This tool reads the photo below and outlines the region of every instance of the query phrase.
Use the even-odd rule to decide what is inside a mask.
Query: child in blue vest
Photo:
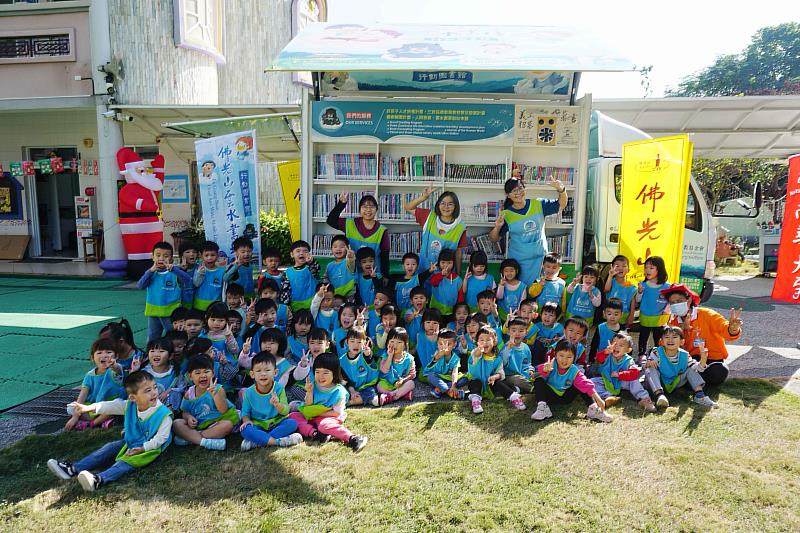
[[[639,311],[639,355],[644,356],[647,352],[648,341],[651,334],[655,346],[659,345],[662,328],[667,322],[669,318],[666,299],[661,295],[661,290],[670,287],[666,267],[663,258],[656,256],[651,256],[645,261],[644,268],[645,281],[639,284],[637,289],[636,300]]]
[[[375,357],[380,358],[384,356],[386,344],[388,337],[388,333],[400,323],[400,318],[399,311],[394,305],[389,304],[382,306],[381,313],[381,322],[376,328],[375,336],[372,339]]]
[[[308,342],[307,337],[309,333],[314,326],[314,319],[309,309],[300,309],[294,314],[291,328],[293,333],[287,337],[288,347],[287,357],[293,365],[297,364],[304,353],[308,348]]]
[[[142,369],[152,375],[156,383],[160,401],[173,411],[177,411],[179,405],[172,406],[168,404],[168,398],[171,391],[176,386],[178,374],[173,365],[173,347],[172,342],[168,339],[164,337],[149,342],[146,349],[147,358],[149,363]]]
[[[158,338],[171,329],[171,313],[180,306],[182,298],[182,285],[190,282],[191,278],[182,270],[171,264],[173,249],[170,244],[162,241],[155,244],[152,250],[153,265],[143,274],[137,284],[138,289],[146,289],[145,314],[148,320],[148,341]]]
[[[534,379],[534,392],[537,403],[537,410],[531,415],[531,419],[538,421],[553,417],[549,404],[553,403],[566,404],[572,403],[576,396],[580,396],[588,407],[587,418],[603,422],[612,422],[612,417],[605,412],[605,403],[596,391],[593,382],[585,376],[580,368],[574,364],[576,356],[576,345],[568,340],[562,339],[554,346],[555,357],[537,366],[535,370],[531,375]]]
[[[412,308],[404,314],[404,318],[405,328],[408,333],[410,341],[410,347],[413,349],[416,345],[416,340],[417,336],[422,329],[422,316],[427,307],[428,297],[424,287],[418,286],[411,290],[411,302]]]
[[[302,436],[297,431],[297,423],[288,417],[290,411],[284,386],[275,380],[277,372],[275,356],[268,352],[260,352],[253,359],[249,374],[254,383],[244,391],[242,402],[240,432],[242,437],[241,450],[248,451],[256,447],[272,446],[287,447],[302,443]]]
[[[311,255],[311,246],[305,241],[299,240],[292,243],[290,252],[293,262],[293,266],[287,268],[283,274],[280,285],[280,302],[290,306],[293,312],[302,309],[309,309],[319,282],[319,265]]]
[[[692,401],[703,407],[716,409],[719,405],[704,393],[705,382],[699,372],[699,363],[689,356],[688,352],[682,349],[683,339],[683,331],[681,327],[668,325],[663,327],[660,337],[661,346],[653,349],[648,358],[645,373],[645,381],[648,387],[657,398],[656,406],[660,408],[669,407],[669,401],[665,394],[669,394],[687,384],[693,392]]]
[[[256,308],[260,300],[272,300],[275,305],[275,314],[274,321],[270,323],[269,327],[276,327],[286,333],[289,323],[292,318],[292,311],[291,307],[281,302],[279,297],[280,291],[278,282],[270,278],[263,281],[259,289],[259,299],[254,307],[254,312],[257,320],[258,314]]]
[[[335,295],[333,287],[329,284],[321,284],[312,302],[310,310],[314,318],[314,326],[327,330],[330,335],[338,326],[338,312],[334,307],[334,299]]]
[[[210,306],[206,312],[206,329],[198,336],[201,338],[208,338],[211,342],[214,350],[220,354],[219,356],[230,362],[235,362],[239,349],[238,344],[227,322],[227,308],[224,304],[217,302]],[[221,383],[229,390],[232,383],[228,380],[220,380]]]
[[[520,264],[514,259],[506,259],[500,264],[501,280],[497,287],[496,296],[500,321],[505,321],[509,312],[516,311],[522,301],[526,298],[527,290],[527,286],[519,279],[520,271]]]
[[[234,427],[239,421],[239,416],[233,405],[226,397],[225,391],[214,376],[214,363],[210,357],[203,355],[191,357],[188,363],[187,371],[193,384],[185,393],[181,405],[182,417],[174,421],[175,444],[183,446],[191,443],[210,450],[224,450],[226,446],[225,438],[231,433]]]
[[[656,409],[649,395],[640,382],[641,369],[636,365],[630,354],[633,349],[633,341],[627,333],[621,332],[615,334],[607,348],[598,352],[596,358],[598,365],[598,375],[592,378],[597,393],[604,401],[607,408],[619,403],[621,390],[628,390],[646,412],[654,413]]]
[[[561,259],[559,254],[555,253],[549,253],[544,256],[542,266],[542,276],[531,285],[528,290],[529,297],[534,298],[540,309],[547,303],[554,303],[560,308],[562,304],[562,300],[566,285],[565,282],[559,275],[561,267]]]
[[[298,412],[294,412],[289,416],[298,424],[298,432],[303,436],[319,442],[326,442],[330,436],[345,443],[355,452],[361,451],[368,441],[367,437],[355,435],[344,426],[346,415],[347,391],[340,383],[342,379],[339,359],[335,354],[328,352],[317,357],[313,364],[314,380],[310,376],[306,378],[305,387],[306,391],[304,405],[300,407]]]
[[[183,241],[179,247],[180,267],[190,278],[189,283],[181,281],[182,299],[182,305],[184,308],[191,309],[193,304],[195,289],[193,282],[193,277],[197,268],[197,263],[199,252],[197,245],[190,241]]]
[[[564,326],[558,320],[560,313],[560,308],[555,302],[547,302],[542,306],[540,314],[540,321],[533,324],[526,338],[526,343],[530,346],[534,346],[537,341],[545,346],[550,346],[558,339],[564,336]]]
[[[441,314],[438,309],[433,308],[425,310],[422,316],[422,329],[417,335],[415,346],[412,352],[416,357],[416,364],[418,368],[425,370],[432,360],[438,348],[438,335],[441,325]],[[425,374],[419,377],[421,381],[425,381]]]
[[[354,328],[347,332],[346,342],[348,347],[347,352],[339,357],[345,383],[344,384],[349,392],[350,398],[348,405],[368,405],[379,406],[379,398],[375,386],[378,382],[379,374],[377,364],[373,357],[371,349],[367,344],[368,339],[362,328]]]
[[[205,326],[205,317],[203,313],[196,309],[190,309],[186,311],[184,323],[184,330],[187,335],[187,342],[199,336]]]
[[[426,280],[430,273],[428,271],[418,272],[419,261],[419,257],[416,253],[408,252],[402,256],[402,262],[403,274],[395,275],[392,279],[392,285],[394,289],[395,299],[396,304],[403,315],[412,309],[411,298],[411,291],[417,287],[424,286]]]
[[[201,247],[201,256],[202,262],[196,270],[193,278],[193,282],[195,289],[194,302],[193,307],[198,310],[204,312],[214,301],[222,301],[224,269],[216,265],[219,257],[219,247],[214,241],[206,241]]]
[[[467,378],[460,373],[461,360],[455,351],[457,336],[453,330],[445,328],[438,331],[437,349],[430,362],[424,368],[424,374],[431,387],[431,395],[435,398],[439,398],[445,394],[454,399],[460,400],[464,399],[465,393],[461,388],[467,384]]]
[[[281,255],[277,248],[269,246],[262,249],[262,270],[257,285],[259,293],[261,292],[262,283],[268,279],[272,279],[277,283],[281,283],[282,273],[279,269],[281,261]]]
[[[356,261],[360,268],[360,272],[356,275],[356,304],[363,306],[370,306],[374,301],[376,290],[380,288],[386,288],[387,284],[387,280],[376,270],[375,263],[375,251],[368,247],[361,247],[356,254]]]
[[[498,330],[499,333],[501,323],[497,301],[496,291],[486,290],[478,294],[478,310],[486,319],[488,324]]]
[[[465,330],[463,334],[459,336],[457,347],[458,352],[462,362],[461,367],[462,371],[466,371],[468,358],[476,346],[477,334],[481,327],[487,324],[486,318],[481,312],[471,313],[467,319],[465,326]]]
[[[470,393],[469,397],[473,414],[483,414],[482,399],[494,399],[495,395],[508,399],[515,407],[521,403],[521,395],[504,382],[505,376],[503,365],[503,360],[498,354],[498,342],[496,332],[492,327],[487,325],[480,328],[477,334],[477,346],[471,354],[468,363],[468,388]]]
[[[479,310],[478,305],[478,295],[484,291],[496,291],[496,284],[494,278],[488,274],[488,258],[486,253],[481,250],[476,250],[470,256],[469,266],[463,280],[461,292],[463,296],[463,300],[469,307],[469,311],[474,313]]]
[[[323,283],[331,285],[335,295],[341,296],[347,300],[354,298],[356,289],[355,284],[356,275],[355,262],[355,254],[350,247],[349,240],[343,235],[335,235],[332,240],[331,251],[333,259],[326,267]]]
[[[225,286],[225,302],[228,309],[236,312],[240,315],[240,319],[244,321],[247,310],[243,287],[237,283],[231,282]]]
[[[243,324],[243,320],[239,312],[235,310],[229,310],[226,315],[227,324],[233,336],[237,343],[238,348],[240,351],[244,340],[242,336],[243,332],[242,326]]]
[[[430,307],[437,309],[442,313],[443,317],[449,317],[453,312],[454,305],[458,302],[461,295],[462,281],[461,277],[454,270],[456,254],[454,250],[446,248],[441,251],[436,263],[437,269],[429,278],[426,284],[430,287]]]
[[[464,301],[460,301],[453,306],[452,320],[447,324],[447,328],[453,330],[457,336],[463,334],[465,329],[466,321],[470,314],[469,306]]]
[[[415,384],[414,380],[417,376],[414,358],[408,351],[408,333],[403,327],[397,327],[389,332],[386,347],[386,355],[381,361],[379,367],[379,380],[376,388],[380,395],[378,400],[381,406],[399,400],[411,401]]]
[[[224,272],[223,279],[225,285],[235,282],[243,288],[243,295],[249,297],[253,297],[255,293],[255,286],[253,276],[253,268],[251,264],[253,248],[253,244],[250,238],[242,236],[235,239],[232,244],[234,256],[234,260],[228,264]]]
[[[598,272],[593,266],[586,266],[582,269],[581,275],[577,275],[566,289],[568,300],[566,318],[573,316],[583,319],[591,329],[594,320],[595,309],[601,305],[602,299],[602,295],[599,289],[595,285],[598,278]]]
[[[526,395],[532,391],[532,385],[529,379],[532,358],[529,346],[523,342],[527,331],[527,326],[524,320],[517,317],[508,323],[509,339],[500,353],[505,375],[504,381],[506,385]],[[524,410],[527,408],[520,397],[511,403],[517,410]]]
[[[633,324],[636,307],[636,303],[637,285],[627,282],[627,275],[629,271],[629,262],[626,256],[620,255],[616,255],[612,260],[609,273],[604,286],[604,290],[607,299],[616,298],[622,302],[623,308],[620,323],[625,324],[625,329],[630,329]]]
[[[76,403],[81,404],[91,404],[103,401],[109,401],[126,396],[122,385],[123,379],[123,372],[121,367],[116,364],[116,344],[109,338],[101,337],[94,342],[90,350],[90,357],[95,367],[84,376]],[[102,427],[108,428],[113,423],[113,418],[109,415],[97,415],[90,413],[83,415],[68,406],[67,412],[71,415],[64,427],[65,431]]]
[[[185,380],[186,384],[183,393],[190,386],[191,382],[188,372],[188,364],[190,360],[196,356],[201,355],[207,356],[212,362],[212,369],[215,379],[222,384],[228,384],[229,391],[236,382],[239,369],[235,358],[229,358],[222,352],[217,349],[209,338],[203,337],[197,337],[187,343],[184,353],[184,360],[180,369],[181,374],[185,374]]]
[[[155,383],[151,375],[143,371],[136,371],[126,376],[123,382],[128,400],[120,399],[98,402],[88,405],[75,402],[70,404],[74,411],[80,415],[91,413],[99,415],[124,415],[124,430],[122,438],[108,443],[94,452],[74,463],[52,459],[47,461],[48,469],[61,479],[66,480],[76,477],[84,491],[95,491],[103,485],[114,481],[138,468],[146,466],[156,459],[168,446],[172,439],[172,414],[168,408],[159,402]],[[97,474],[90,471],[105,467],[111,465]]]
[[[124,372],[130,371],[131,365],[138,358],[140,361],[144,356],[144,352],[135,345],[132,327],[127,319],[122,318],[119,322],[111,322],[102,327],[98,336],[110,338],[116,344],[116,363],[121,367]]]
[[[381,320],[380,318],[383,307],[391,302],[392,292],[388,287],[383,286],[383,287],[376,288],[372,304],[367,307],[366,312],[366,332],[369,337],[374,337],[378,326]]]
[[[187,315],[190,310],[185,307],[178,307],[171,313],[170,317],[171,327],[170,331],[176,330],[179,331],[185,331],[185,322]]]
[[[595,356],[599,351],[607,349],[616,334],[625,330],[620,323],[623,306],[621,301],[616,298],[611,298],[607,301],[603,311],[603,316],[605,321],[599,324],[591,342],[588,361],[591,363],[595,361]]]
[[[339,326],[334,331],[331,337],[332,343],[332,347],[331,351],[339,355],[341,355],[346,352],[346,337],[347,333],[356,323],[359,318],[363,318],[363,315],[354,304],[348,303],[342,306],[338,311],[339,319]]]

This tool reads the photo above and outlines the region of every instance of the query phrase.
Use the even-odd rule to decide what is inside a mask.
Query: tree
[[[720,56],[712,65],[683,79],[676,89],[668,89],[665,95],[690,97],[699,96],[731,96],[765,94],[800,94],[800,23],[792,22],[760,29],[753,36],[750,44],[740,53]]]
[[[749,194],[756,182],[761,180],[764,190],[764,198],[773,199],[779,198],[786,193],[786,182],[788,175],[788,168],[786,164],[776,163],[762,159],[742,159],[724,158],[722,159],[695,159],[692,164],[692,173],[707,201],[712,212],[716,212],[722,201],[733,199],[740,196],[736,191],[742,191]]]

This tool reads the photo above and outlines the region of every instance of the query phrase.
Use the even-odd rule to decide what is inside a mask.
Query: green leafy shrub
[[[278,213],[273,210],[268,211],[270,212],[260,211],[260,220],[261,244],[263,250],[265,247],[274,247],[280,252],[282,263],[288,264],[290,260],[290,255],[291,237],[288,218],[285,213]]]

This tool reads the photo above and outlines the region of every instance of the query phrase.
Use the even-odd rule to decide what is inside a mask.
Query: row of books
[[[416,232],[398,233],[392,233],[389,235],[390,245],[390,257],[394,259],[400,259],[406,253],[410,252],[419,253],[421,246],[422,235],[420,231],[414,231]]]
[[[546,223],[553,224],[574,224],[574,212],[575,214],[574,198],[570,196],[564,209],[558,213],[546,217]]]
[[[506,170],[506,164],[502,163],[493,165],[467,164],[457,164],[449,163],[446,165],[445,176],[449,181],[456,182],[491,183],[495,183],[502,184],[507,179]]]
[[[541,185],[546,185],[551,178],[561,181],[564,186],[573,186],[575,183],[575,177],[576,169],[571,167],[539,166],[531,165],[527,165],[523,163],[512,162],[512,172],[519,169],[522,179],[526,184]]]
[[[397,159],[387,156],[380,156],[380,177],[393,179],[413,177],[430,177],[443,175],[443,155],[424,155],[404,157]]]
[[[377,161],[376,154],[372,153],[352,153],[348,154],[321,154],[316,156],[316,174],[318,177],[338,179],[351,179],[359,177],[367,177],[374,178],[377,174]]]
[[[339,193],[329,193],[327,194],[314,194],[313,200],[313,208],[312,212],[314,217],[327,217],[328,213],[335,207],[339,200]],[[354,191],[348,192],[348,200],[347,205],[341,215],[343,217],[350,217],[359,215],[358,203],[365,194],[374,195],[374,190],[366,190],[364,191]]]
[[[490,240],[488,232],[483,234],[471,236],[468,239],[468,246],[465,254],[468,256],[479,250],[485,252],[489,260],[494,260],[501,261],[504,257],[499,242],[494,242]]]
[[[378,201],[379,205],[378,215],[378,219],[384,221],[394,220],[415,221],[415,216],[411,213],[406,212],[403,208],[403,204],[412,200],[417,197],[419,193],[412,192],[410,193],[403,193],[385,194],[379,195]],[[421,208],[432,209],[438,199],[440,192],[435,190],[428,199],[417,206]]]
[[[471,206],[462,206],[462,218],[465,223],[474,222],[494,222],[499,215],[502,209],[503,201],[488,201],[481,203],[475,204]]]
[[[548,251],[558,253],[561,257],[563,262],[571,262],[574,255],[574,246],[572,234],[569,234],[560,236],[547,237]]]

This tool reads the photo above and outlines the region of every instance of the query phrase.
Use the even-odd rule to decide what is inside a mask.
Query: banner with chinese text
[[[301,225],[300,218],[300,160],[277,164],[277,169],[279,176],[287,215],[289,223],[292,241],[300,240],[300,229]]]
[[[644,281],[644,263],[649,256],[661,256],[665,262],[669,281],[675,283],[679,278],[682,255],[685,218],[693,148],[686,135],[623,144],[621,213],[620,220],[620,253],[629,259],[630,267],[629,279],[633,282]]]
[[[772,299],[795,303],[800,303],[800,154],[789,157],[789,167],[787,193],[779,247],[777,276],[772,293]]]
[[[260,237],[256,166],[257,153],[255,142],[255,131],[245,131],[196,141],[197,171],[203,220],[206,238],[217,243],[222,251],[232,257],[232,243],[237,237],[246,236],[252,239],[254,247],[253,254],[254,261],[258,261],[256,268],[260,268]]]

